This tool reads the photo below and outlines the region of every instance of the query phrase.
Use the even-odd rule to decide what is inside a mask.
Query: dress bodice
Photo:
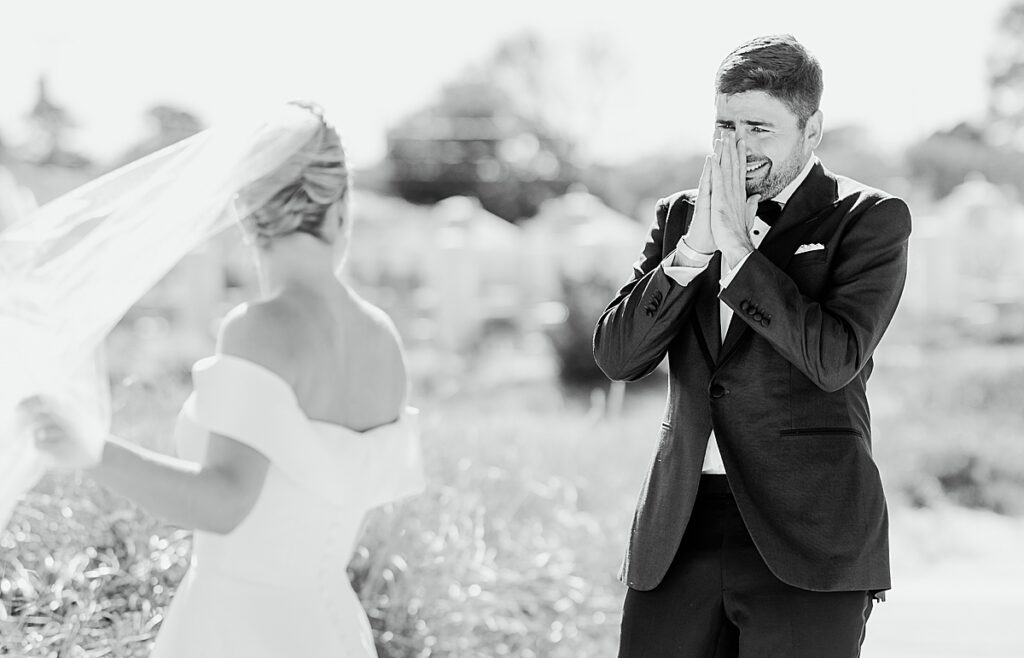
[[[232,532],[222,535],[196,531],[193,569],[214,570],[249,582],[290,587],[313,586],[343,578],[365,513],[373,507],[422,490],[424,484],[415,409],[407,409],[397,421],[362,432],[331,423],[310,420],[302,410],[289,384],[275,373],[250,361],[224,354],[201,360],[193,368],[194,391],[181,412],[175,438],[181,457],[202,462],[211,431],[244,443],[263,454],[270,463],[259,498],[246,518]]]

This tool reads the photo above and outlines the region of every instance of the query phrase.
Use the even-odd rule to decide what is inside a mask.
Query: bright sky
[[[161,3],[141,0],[7,0],[4,10],[4,32],[0,41],[0,135],[12,143],[24,133],[23,118],[34,101],[39,73],[48,73],[53,97],[70,110],[79,125],[75,144],[100,158],[119,154],[141,135],[143,110],[157,102],[173,103],[196,113],[207,123],[230,121],[233,114],[251,106],[291,98],[314,98],[330,109],[357,167],[371,164],[384,153],[384,129],[432,99],[442,84],[487,55],[502,38],[530,28],[570,49],[586,40],[606,42],[619,63],[621,74],[595,93],[602,111],[590,130],[592,150],[605,159],[623,159],[655,150],[704,148],[712,131],[713,72],[730,49],[753,36],[790,31],[819,57],[825,72],[825,127],[857,123],[867,126],[881,146],[901,146],[938,128],[983,115],[986,100],[985,59],[999,14],[1009,0],[934,3],[868,0],[838,6],[818,0],[688,1],[619,0],[613,3],[548,0],[485,1],[309,0],[267,1],[183,0]]]

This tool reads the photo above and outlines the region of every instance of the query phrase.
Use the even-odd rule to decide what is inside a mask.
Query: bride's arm
[[[94,476],[105,485],[129,497],[156,514],[176,524],[210,532],[225,534],[233,530],[249,513],[259,497],[269,464],[268,459],[256,449],[228,437],[210,432],[204,460],[202,464],[164,455],[112,436],[106,442],[100,462],[91,469]],[[222,324],[217,347],[218,352],[257,361],[275,360],[274,367],[279,369],[286,360],[274,358],[281,353],[280,318],[272,317],[262,309],[244,305],[229,313]]]
[[[260,494],[268,467],[268,461],[263,455],[248,446],[221,435],[210,434],[205,463],[201,464],[164,455],[141,447],[114,436],[107,438],[100,462],[89,470],[92,476],[104,485],[132,499],[155,514],[177,525],[222,534],[232,531],[249,513]]]
[[[35,417],[36,446],[42,451],[51,454],[57,463],[67,466],[84,466],[101,483],[132,499],[154,513],[177,525],[217,533],[229,533],[248,515],[260,495],[270,462],[262,453],[243,443],[216,433],[210,433],[203,464],[168,456],[142,447],[115,436],[107,437],[99,461],[90,455],[86,445],[56,410],[38,400],[26,401],[24,410]],[[242,308],[225,318],[218,341],[218,352],[259,362],[274,359],[272,365],[279,370],[288,362],[281,349],[282,341],[280,321],[261,312],[247,312]]]

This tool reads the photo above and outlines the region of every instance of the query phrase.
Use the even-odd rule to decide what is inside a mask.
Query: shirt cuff
[[[750,251],[736,264],[737,265],[723,275],[720,280],[720,290],[724,290],[732,281],[753,252],[754,251]]]
[[[675,266],[698,267],[702,268],[708,264],[714,254],[707,254],[694,250],[686,244],[685,238],[681,238],[677,243],[676,248],[670,256],[673,260],[669,264]]]
[[[677,283],[685,287],[698,275],[706,269],[713,255],[698,252],[689,247],[680,239],[675,249],[662,262],[661,266],[665,274]]]

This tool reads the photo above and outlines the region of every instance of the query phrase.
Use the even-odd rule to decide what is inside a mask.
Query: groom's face
[[[716,95],[716,128],[723,130],[735,130],[738,138],[744,139],[747,159],[746,190],[748,195],[760,194],[764,200],[774,197],[798,175],[820,140],[821,126],[821,112],[816,112],[801,128],[799,119],[785,103],[762,91],[748,91],[729,95]]]

